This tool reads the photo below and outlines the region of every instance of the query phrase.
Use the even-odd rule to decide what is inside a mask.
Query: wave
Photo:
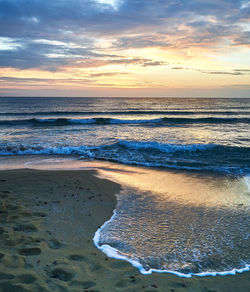
[[[104,145],[98,148],[91,150],[92,156],[96,159],[106,160],[114,162],[140,166],[163,168],[167,168],[187,170],[200,170],[224,172],[234,174],[240,174],[249,173],[250,169],[250,148],[244,147],[236,147],[223,145],[209,144],[172,144],[153,142],[133,141],[121,140],[115,144],[109,145]]]
[[[32,118],[34,119],[14,120],[8,120],[0,121],[0,125],[14,125],[12,126],[21,125],[42,126],[63,126],[70,125],[91,124],[99,125],[118,124],[141,124],[154,123],[158,123],[162,122],[162,119],[157,119],[145,120],[147,119],[139,120],[132,120],[116,119],[101,117],[100,118],[96,118],[74,119],[60,118],[52,119],[38,119]]]
[[[122,124],[140,125],[149,124],[161,126],[173,125],[190,124],[225,124],[246,123],[250,123],[250,118],[220,118],[216,117],[196,118],[172,118],[166,117],[154,119],[118,119],[102,117],[96,118],[70,119],[65,118],[61,118],[39,119],[35,118],[31,119],[9,120],[4,120],[0,121],[0,125],[7,126],[16,126],[20,125],[37,126],[59,126],[87,124],[101,125]]]
[[[182,151],[185,152],[189,151],[190,152],[194,152],[198,150],[204,150],[212,149],[216,147],[216,145],[212,144],[187,144],[183,145],[179,144],[170,144],[154,142],[138,141],[133,141],[121,140],[115,145],[119,145],[129,149],[142,150],[158,150],[162,152],[169,153],[178,152]]]
[[[57,146],[57,147],[42,145],[38,145],[30,146],[22,144],[17,144],[19,145],[9,145],[0,147],[0,154],[1,156],[10,155],[41,155],[45,154],[50,155],[89,155],[90,158],[92,154],[88,151],[88,147],[86,146]]]
[[[5,112],[0,113],[0,116],[37,116],[72,115],[102,115],[106,114],[111,115],[198,115],[196,114],[203,115],[240,115],[250,115],[250,111],[241,111],[240,112],[238,107],[236,111],[201,111],[197,110],[195,111],[188,110],[190,111],[170,110],[137,110],[115,111],[55,111],[33,112]]]
[[[171,118],[165,117],[167,118],[162,118],[162,122],[165,123],[184,124],[199,124],[197,123],[205,124],[226,124],[245,123],[250,123],[250,118],[225,118],[213,117],[195,118]]]
[[[237,147],[212,144],[172,144],[153,142],[120,140],[115,143],[106,145],[90,146],[85,145],[79,146],[62,146],[40,145],[29,146],[25,145],[16,145],[0,146],[0,155],[39,155],[43,154],[56,155],[76,155],[84,159],[92,159],[103,160],[120,163],[147,167],[166,168],[189,170],[200,170],[220,172],[224,172],[235,175],[250,173],[250,148],[244,147]]]

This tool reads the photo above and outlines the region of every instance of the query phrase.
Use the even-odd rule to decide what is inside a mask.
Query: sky
[[[0,96],[111,96],[202,97],[250,97],[250,1],[246,0],[100,0],[0,0]]]

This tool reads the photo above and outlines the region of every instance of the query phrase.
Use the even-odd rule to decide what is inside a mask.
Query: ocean
[[[166,99],[144,98],[125,99],[101,98],[12,98],[0,98],[0,155],[53,154],[60,154],[76,156],[82,159],[98,159],[141,166],[193,170],[206,170],[239,174],[248,173],[250,164],[250,150],[249,146],[250,134],[250,99],[184,99],[170,98]]]
[[[1,97],[0,102],[0,156],[7,157],[32,156],[33,160],[44,155],[53,157],[57,155],[78,161],[102,161],[118,163],[131,171],[132,166],[143,167],[146,172],[151,170],[171,184],[182,184],[182,189],[177,190],[179,197],[170,194],[163,196],[161,191],[146,190],[137,186],[124,187],[118,198],[118,205],[111,220],[107,222],[98,231],[94,239],[97,246],[109,255],[129,261],[140,269],[145,274],[154,271],[166,271],[186,276],[197,274],[202,275],[233,272],[235,268],[241,271],[249,268],[249,228],[250,218],[249,214],[250,140],[250,99],[178,98],[59,98]],[[202,195],[198,205],[193,198]],[[171,175],[165,178],[165,172]],[[186,178],[192,178],[193,184]],[[188,187],[188,194],[183,191]],[[144,182],[149,178],[145,175]],[[212,203],[206,198],[212,198]],[[206,188],[205,195],[201,194]]]

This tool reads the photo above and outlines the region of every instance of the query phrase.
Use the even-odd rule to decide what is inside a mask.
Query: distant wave
[[[153,124],[161,126],[168,125],[194,124],[225,124],[246,123],[250,123],[250,118],[222,118],[216,117],[194,118],[172,118],[166,117],[154,119],[118,119],[101,117],[93,118],[72,119],[64,118],[60,118],[40,119],[40,118],[13,120],[4,120],[0,121],[0,125],[7,126],[16,126],[20,125],[35,126],[61,126],[81,124],[107,125],[114,124],[135,124],[139,125],[148,124]]]
[[[8,120],[0,121],[0,125],[14,125],[12,126],[20,125],[41,126],[61,126],[81,124],[93,124],[98,125],[119,124],[134,124],[155,123],[159,123],[163,121],[163,119],[139,120],[132,120],[118,119],[99,117],[101,118],[96,118],[74,119],[60,118],[52,119],[39,119],[35,118],[31,119],[15,120]]]
[[[206,115],[242,115],[250,115],[250,111],[239,111],[239,109],[231,111],[197,111],[188,110],[190,111],[168,110],[163,110],[165,111],[157,110],[137,110],[115,111],[55,111],[33,112],[5,112],[0,113],[0,116],[40,116],[63,115],[102,115],[106,114],[111,115],[195,115],[199,114]]]
[[[250,173],[250,148],[244,147],[238,147],[210,144],[172,144],[153,142],[120,140],[115,143],[106,145],[92,146],[83,145],[81,146],[57,146],[37,145],[31,146],[16,144],[9,145],[0,147],[0,155],[40,155],[44,154],[53,155],[76,155],[82,158],[103,160],[132,165],[161,168],[166,168],[192,170],[204,170],[209,171],[224,172],[232,174],[243,174]]]

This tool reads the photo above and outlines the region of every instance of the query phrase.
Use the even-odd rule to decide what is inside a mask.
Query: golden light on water
[[[124,186],[137,189],[140,192],[150,192],[156,199],[155,201],[160,204],[162,200],[167,201],[174,202],[181,205],[217,208],[242,209],[248,210],[250,206],[250,201],[249,197],[250,191],[246,181],[242,177],[235,178],[223,175],[205,173],[203,174],[194,172],[190,173],[183,171],[164,171],[139,167],[115,164],[109,162],[91,161],[83,161],[67,159],[50,159],[42,158],[38,160],[35,158],[23,158],[23,162],[20,158],[18,168],[26,167],[38,169],[96,169],[101,176],[105,178],[109,178]],[[10,166],[12,161],[10,156]],[[4,163],[2,167],[4,169]]]

